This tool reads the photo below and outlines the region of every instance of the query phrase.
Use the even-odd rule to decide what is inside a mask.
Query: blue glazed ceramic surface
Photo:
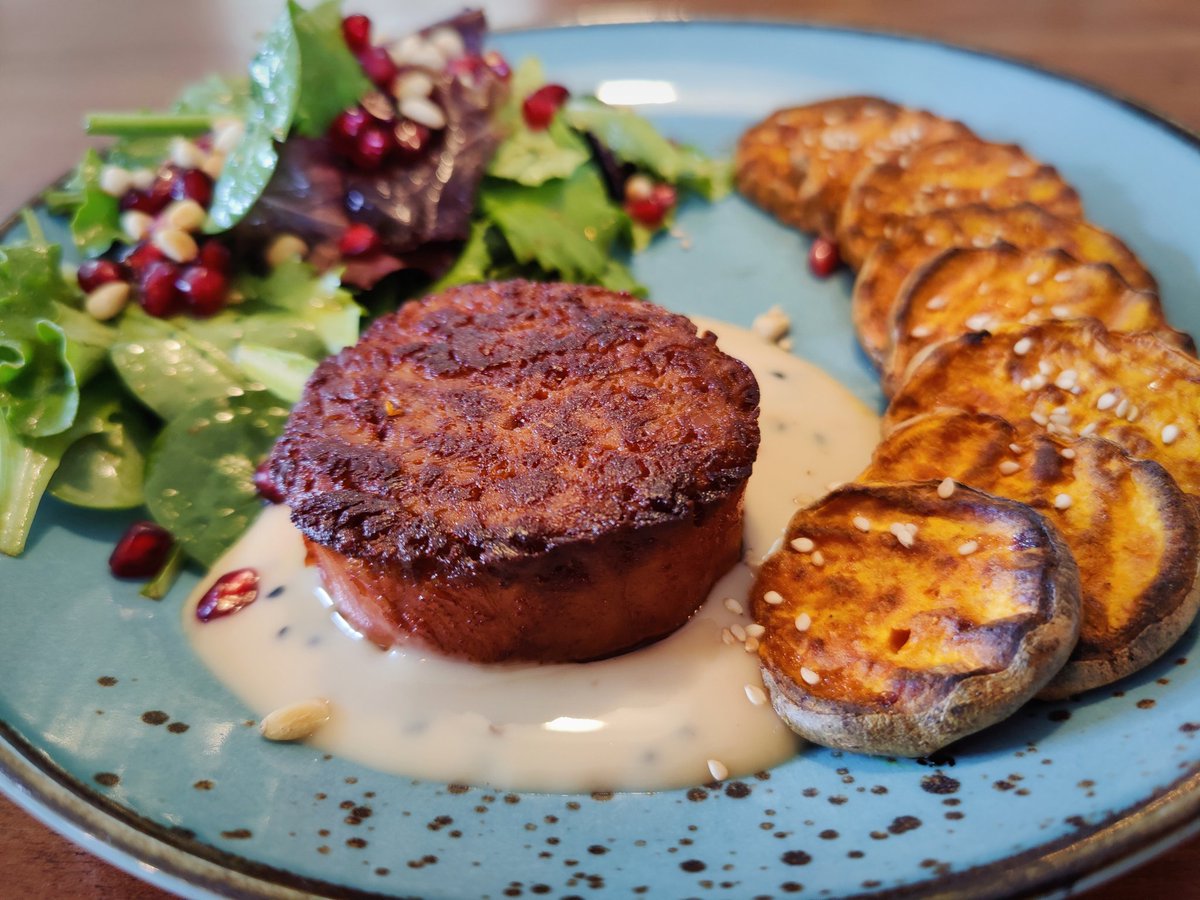
[[[104,560],[127,520],[46,503],[23,558],[0,560],[0,762],[7,792],[97,853],[178,891],[282,895],[290,890],[431,897],[584,896],[837,896],[871,892],[976,896],[1064,888],[1081,873],[1146,852],[1184,834],[1200,808],[1200,652],[1195,628],[1158,663],[1118,684],[1067,702],[1029,705],[1010,720],[925,761],[875,759],[811,748],[783,766],[741,781],[652,794],[537,795],[419,782],[366,770],[305,747],[261,741],[251,715],[194,660],[180,633],[178,605],[196,577],[188,576],[165,602],[153,603],[108,577]],[[1198,144],[1181,132],[1094,90],[1000,60],[923,42],[851,32],[759,25],[656,24],[513,33],[494,41],[512,59],[535,53],[554,77],[581,91],[615,78],[672,82],[678,101],[646,109],[671,136],[727,154],[743,126],[778,106],[837,94],[876,93],[964,120],[986,138],[1019,142],[1078,186],[1091,219],[1125,238],[1156,274],[1174,325],[1200,334],[1200,204],[1191,192],[1200,181]],[[880,403],[875,376],[855,345],[849,322],[849,276],[816,282],[805,269],[807,241],[733,197],[712,207],[688,206],[679,220],[691,242],[662,241],[636,263],[637,272],[663,306],[744,324],[775,303],[792,315],[797,353],[825,367],[870,403]]]

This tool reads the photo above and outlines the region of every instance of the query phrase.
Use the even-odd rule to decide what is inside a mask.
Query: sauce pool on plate
[[[318,697],[328,699],[333,715],[309,740],[310,744],[376,769],[423,779],[528,791],[659,790],[711,781],[708,760],[717,760],[735,777],[777,765],[795,753],[798,741],[769,708],[749,701],[746,686],[761,686],[756,654],[721,634],[752,624],[743,612],[755,565],[771,550],[795,508],[825,493],[828,483],[852,479],[868,462],[878,434],[877,418],[843,386],[820,370],[735,326],[696,318],[697,327],[718,333],[721,349],[749,364],[760,384],[762,445],[746,492],[744,560],[722,578],[686,626],[657,644],[621,656],[587,664],[482,666],[439,657],[415,645],[382,651],[356,634],[334,611],[314,567],[306,566],[304,544],[285,507],[270,507],[217,565],[184,607],[184,629],[196,653],[222,682],[260,716],[292,703]],[[253,566],[261,577],[259,599],[233,616],[198,622],[194,608],[215,576]]]

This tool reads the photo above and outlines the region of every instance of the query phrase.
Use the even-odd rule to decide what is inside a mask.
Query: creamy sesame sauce
[[[261,716],[290,703],[320,697],[330,701],[332,718],[308,740],[314,746],[377,769],[425,779],[521,790],[565,791],[666,789],[711,781],[709,760],[716,760],[733,778],[768,768],[795,754],[799,742],[763,701],[756,655],[724,630],[741,636],[751,621],[744,609],[756,564],[774,547],[795,508],[825,493],[829,483],[851,479],[866,466],[878,437],[878,419],[839,383],[815,367],[734,326],[697,318],[697,325],[718,334],[720,348],[748,363],[760,383],[762,445],[746,492],[745,559],[722,579],[685,627],[657,644],[616,658],[587,664],[482,666],[439,657],[414,644],[384,652],[360,637],[334,612],[314,567],[305,567],[303,544],[284,507],[270,507],[214,568],[213,575],[253,566],[261,575],[259,600],[232,615],[201,624],[195,617],[196,603],[213,578],[206,578],[184,607],[184,630],[196,653],[225,685]]]

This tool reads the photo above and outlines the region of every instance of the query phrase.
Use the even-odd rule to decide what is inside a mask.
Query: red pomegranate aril
[[[201,245],[197,260],[200,265],[219,272],[228,273],[232,265],[232,253],[224,243],[214,238],[206,241]]]
[[[327,131],[336,151],[348,156],[355,148],[357,139],[364,127],[368,125],[372,120],[368,113],[360,107],[355,106],[347,109],[338,114]]]
[[[208,317],[220,311],[226,304],[228,285],[227,279],[222,273],[204,266],[193,265],[189,267],[177,280],[176,287],[186,303],[189,312],[198,317]]]
[[[196,618],[203,622],[226,616],[238,611],[256,600],[258,595],[259,579],[257,571],[252,568],[243,568],[226,573],[219,578],[200,600],[196,609]]]
[[[265,460],[256,468],[253,478],[253,484],[260,497],[273,504],[281,504],[285,498],[277,485],[270,475],[269,460]]]
[[[151,199],[149,192],[136,189],[131,189],[120,197],[118,204],[121,211],[139,211],[154,216],[160,210],[155,208],[155,201]]]
[[[364,72],[370,81],[382,90],[390,90],[400,70],[384,47],[370,47],[358,53],[358,60]]]
[[[497,77],[501,80],[506,82],[510,80],[512,73],[510,65],[505,58],[498,51],[487,51],[483,57],[483,61],[493,73]]]
[[[649,228],[656,228],[661,225],[665,217],[666,209],[652,198],[626,201],[625,210],[634,221]]]
[[[430,129],[423,125],[406,119],[401,121],[393,128],[393,133],[397,156],[403,160],[410,161],[420,156],[428,145],[431,135]]]
[[[343,36],[350,51],[357,54],[369,47],[372,25],[370,18],[365,15],[355,14],[344,17],[342,24]]]
[[[195,169],[189,169],[177,173],[171,184],[171,199],[191,199],[207,209],[212,201],[214,183],[211,177],[201,170]]]
[[[569,96],[569,92],[565,87],[555,84],[548,84],[536,90],[527,96],[522,105],[522,111],[523,117],[528,127],[533,130],[542,130],[548,127],[558,110],[565,102]]]
[[[142,275],[140,287],[139,302],[148,314],[158,317],[168,317],[178,312],[179,292],[177,286],[179,271],[178,266],[166,261],[158,261],[150,264]]]
[[[79,286],[85,293],[89,293],[104,284],[122,280],[123,276],[120,266],[111,260],[103,259],[88,259],[81,263],[77,272],[77,279]]]
[[[176,196],[176,184],[180,177],[180,171],[172,167],[161,172],[158,176],[148,192],[148,200],[150,207],[148,211],[152,215],[156,215],[164,209]]]
[[[164,260],[164,255],[150,242],[146,241],[134,246],[122,259],[123,264],[135,278],[140,280],[151,264]]]
[[[364,127],[357,137],[353,148],[350,153],[350,158],[357,167],[367,171],[372,171],[379,168],[387,158],[394,146],[394,140],[390,129],[385,129],[377,124],[371,124]]]
[[[353,223],[343,233],[339,242],[339,250],[344,257],[360,257],[370,255],[380,251],[382,244],[379,235],[371,226],[363,223]]]
[[[838,248],[836,243],[828,237],[822,236],[815,239],[810,249],[808,261],[811,273],[819,278],[826,278],[832,275],[840,265],[840,257]]]
[[[174,542],[169,532],[153,522],[140,521],[131,525],[120,538],[109,559],[109,567],[112,574],[120,578],[149,578],[157,574],[164,564]]]

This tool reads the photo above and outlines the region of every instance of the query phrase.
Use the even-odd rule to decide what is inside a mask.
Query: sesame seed
[[[779,592],[771,590],[763,594],[763,601],[769,605],[779,605],[783,603],[784,599],[782,595]]]
[[[978,542],[973,540],[965,542],[959,546],[957,551],[959,555],[964,556],[972,555],[978,548]]]
[[[1072,317],[1072,310],[1068,307],[1064,305],[1053,305],[1050,310],[1052,317],[1059,319],[1066,319]]]
[[[909,548],[913,546],[914,542],[913,535],[902,525],[898,523],[893,523],[889,529],[890,533],[897,538],[898,542],[904,547]]]
[[[1019,471],[1021,467],[1019,463],[1011,460],[1004,460],[998,466],[1000,473],[1006,475],[1010,475]]]
[[[1026,279],[1026,283],[1031,286],[1036,285],[1044,281],[1045,277],[1043,273],[1034,271],[1029,274]]]
[[[1075,369],[1066,369],[1059,373],[1054,382],[1055,386],[1063,390],[1069,390],[1075,386],[1078,377]]]
[[[1046,386],[1047,383],[1046,376],[1039,372],[1030,378],[1030,385],[1032,390],[1039,390]]]
[[[735,624],[728,627],[734,638],[739,642],[743,642],[746,640],[747,634],[743,626],[739,624]]]
[[[869,519],[861,515],[857,515],[853,518],[852,523],[855,528],[862,532],[869,532],[871,525],[871,523]]]
[[[802,612],[795,618],[794,623],[797,630],[801,632],[805,632],[811,627],[812,621],[811,616],[807,613]]]
[[[1020,445],[1014,442],[1009,444],[1009,450],[1017,455],[1023,451]]]
[[[1080,431],[1078,435],[1085,437],[1092,435],[1097,429],[1099,423],[1093,422],[1083,427]]]
[[[721,632],[721,638],[723,643],[727,645],[733,645],[736,641],[729,628],[723,628]]]
[[[948,302],[946,298],[942,296],[937,296],[932,298],[925,304],[927,309],[935,311],[940,310],[946,307]]]
[[[1041,359],[1038,363],[1038,369],[1041,374],[1048,376],[1054,372],[1054,366],[1049,360]]]
[[[1064,493],[1059,493],[1054,500],[1054,507],[1060,510],[1064,510],[1070,507],[1072,503],[1072,498],[1068,495]]]
[[[831,481],[826,486],[826,490],[831,492],[836,490],[843,486],[846,483],[843,481]]]
[[[817,567],[823,566],[825,561],[824,557],[821,551],[814,551],[811,555],[810,560],[813,565]]]
[[[1140,415],[1140,411],[1139,407],[1132,404],[1126,416],[1126,420],[1131,423],[1136,421]]]
[[[1064,283],[1073,279],[1074,273],[1072,270],[1064,270],[1066,271],[1061,271],[1055,274],[1054,279],[1055,282]]]
[[[765,632],[765,626],[757,623],[754,623],[746,626],[745,631],[748,637],[756,637],[754,638],[762,637]]]
[[[1065,459],[1072,460],[1076,458],[1076,451],[1072,448],[1068,447],[1064,448],[1060,451],[1060,455]]]
[[[956,485],[952,478],[947,477],[938,485],[937,492],[939,497],[943,499],[948,499],[954,493]]]
[[[739,615],[743,613],[744,609],[741,603],[737,600],[733,598],[727,598],[722,602],[726,609],[735,614]]]
[[[806,537],[798,537],[790,542],[791,547],[798,552],[805,553],[809,553],[813,551],[815,547],[814,541]]]
[[[910,336],[919,339],[929,337],[932,333],[932,327],[925,325],[919,325],[910,330]]]
[[[1025,392],[1030,392],[1033,388],[1033,383],[1031,378],[1027,377],[1024,377],[1020,380],[1019,385],[1020,389]]]
[[[820,676],[813,670],[807,667],[801,667],[800,672],[801,677],[808,685],[816,685],[820,680]]]
[[[1129,406],[1129,402],[1127,398],[1122,398],[1113,413],[1119,418],[1124,418],[1125,414],[1128,410]]]
[[[971,331],[980,331],[985,330],[992,324],[993,318],[991,314],[985,313],[981,313],[968,318],[964,324]]]
[[[1047,425],[1049,420],[1045,415],[1035,411],[1031,414],[1030,418],[1037,424],[1043,427]]]
[[[744,686],[745,694],[750,703],[755,706],[764,706],[767,702],[767,697],[765,692],[762,687],[756,685],[748,684]]]
[[[1099,397],[1096,402],[1097,409],[1104,411],[1114,406],[1117,402],[1116,397],[1112,392],[1106,392]]]
[[[760,640],[756,637],[748,636],[744,642],[744,650],[749,653],[754,652],[760,647]]]
[[[1179,436],[1180,430],[1177,425],[1172,423],[1167,425],[1162,429],[1161,438],[1164,445],[1171,445]]]
[[[719,781],[725,780],[729,774],[729,770],[724,764],[714,759],[710,759],[706,761],[708,769],[714,780]]]
[[[1040,306],[1044,305],[1045,301],[1045,296],[1038,294],[1036,294],[1029,297],[1031,305],[1036,306]]]
[[[1026,354],[1032,347],[1032,340],[1028,337],[1023,337],[1014,344],[1013,351],[1015,355],[1022,356]]]

